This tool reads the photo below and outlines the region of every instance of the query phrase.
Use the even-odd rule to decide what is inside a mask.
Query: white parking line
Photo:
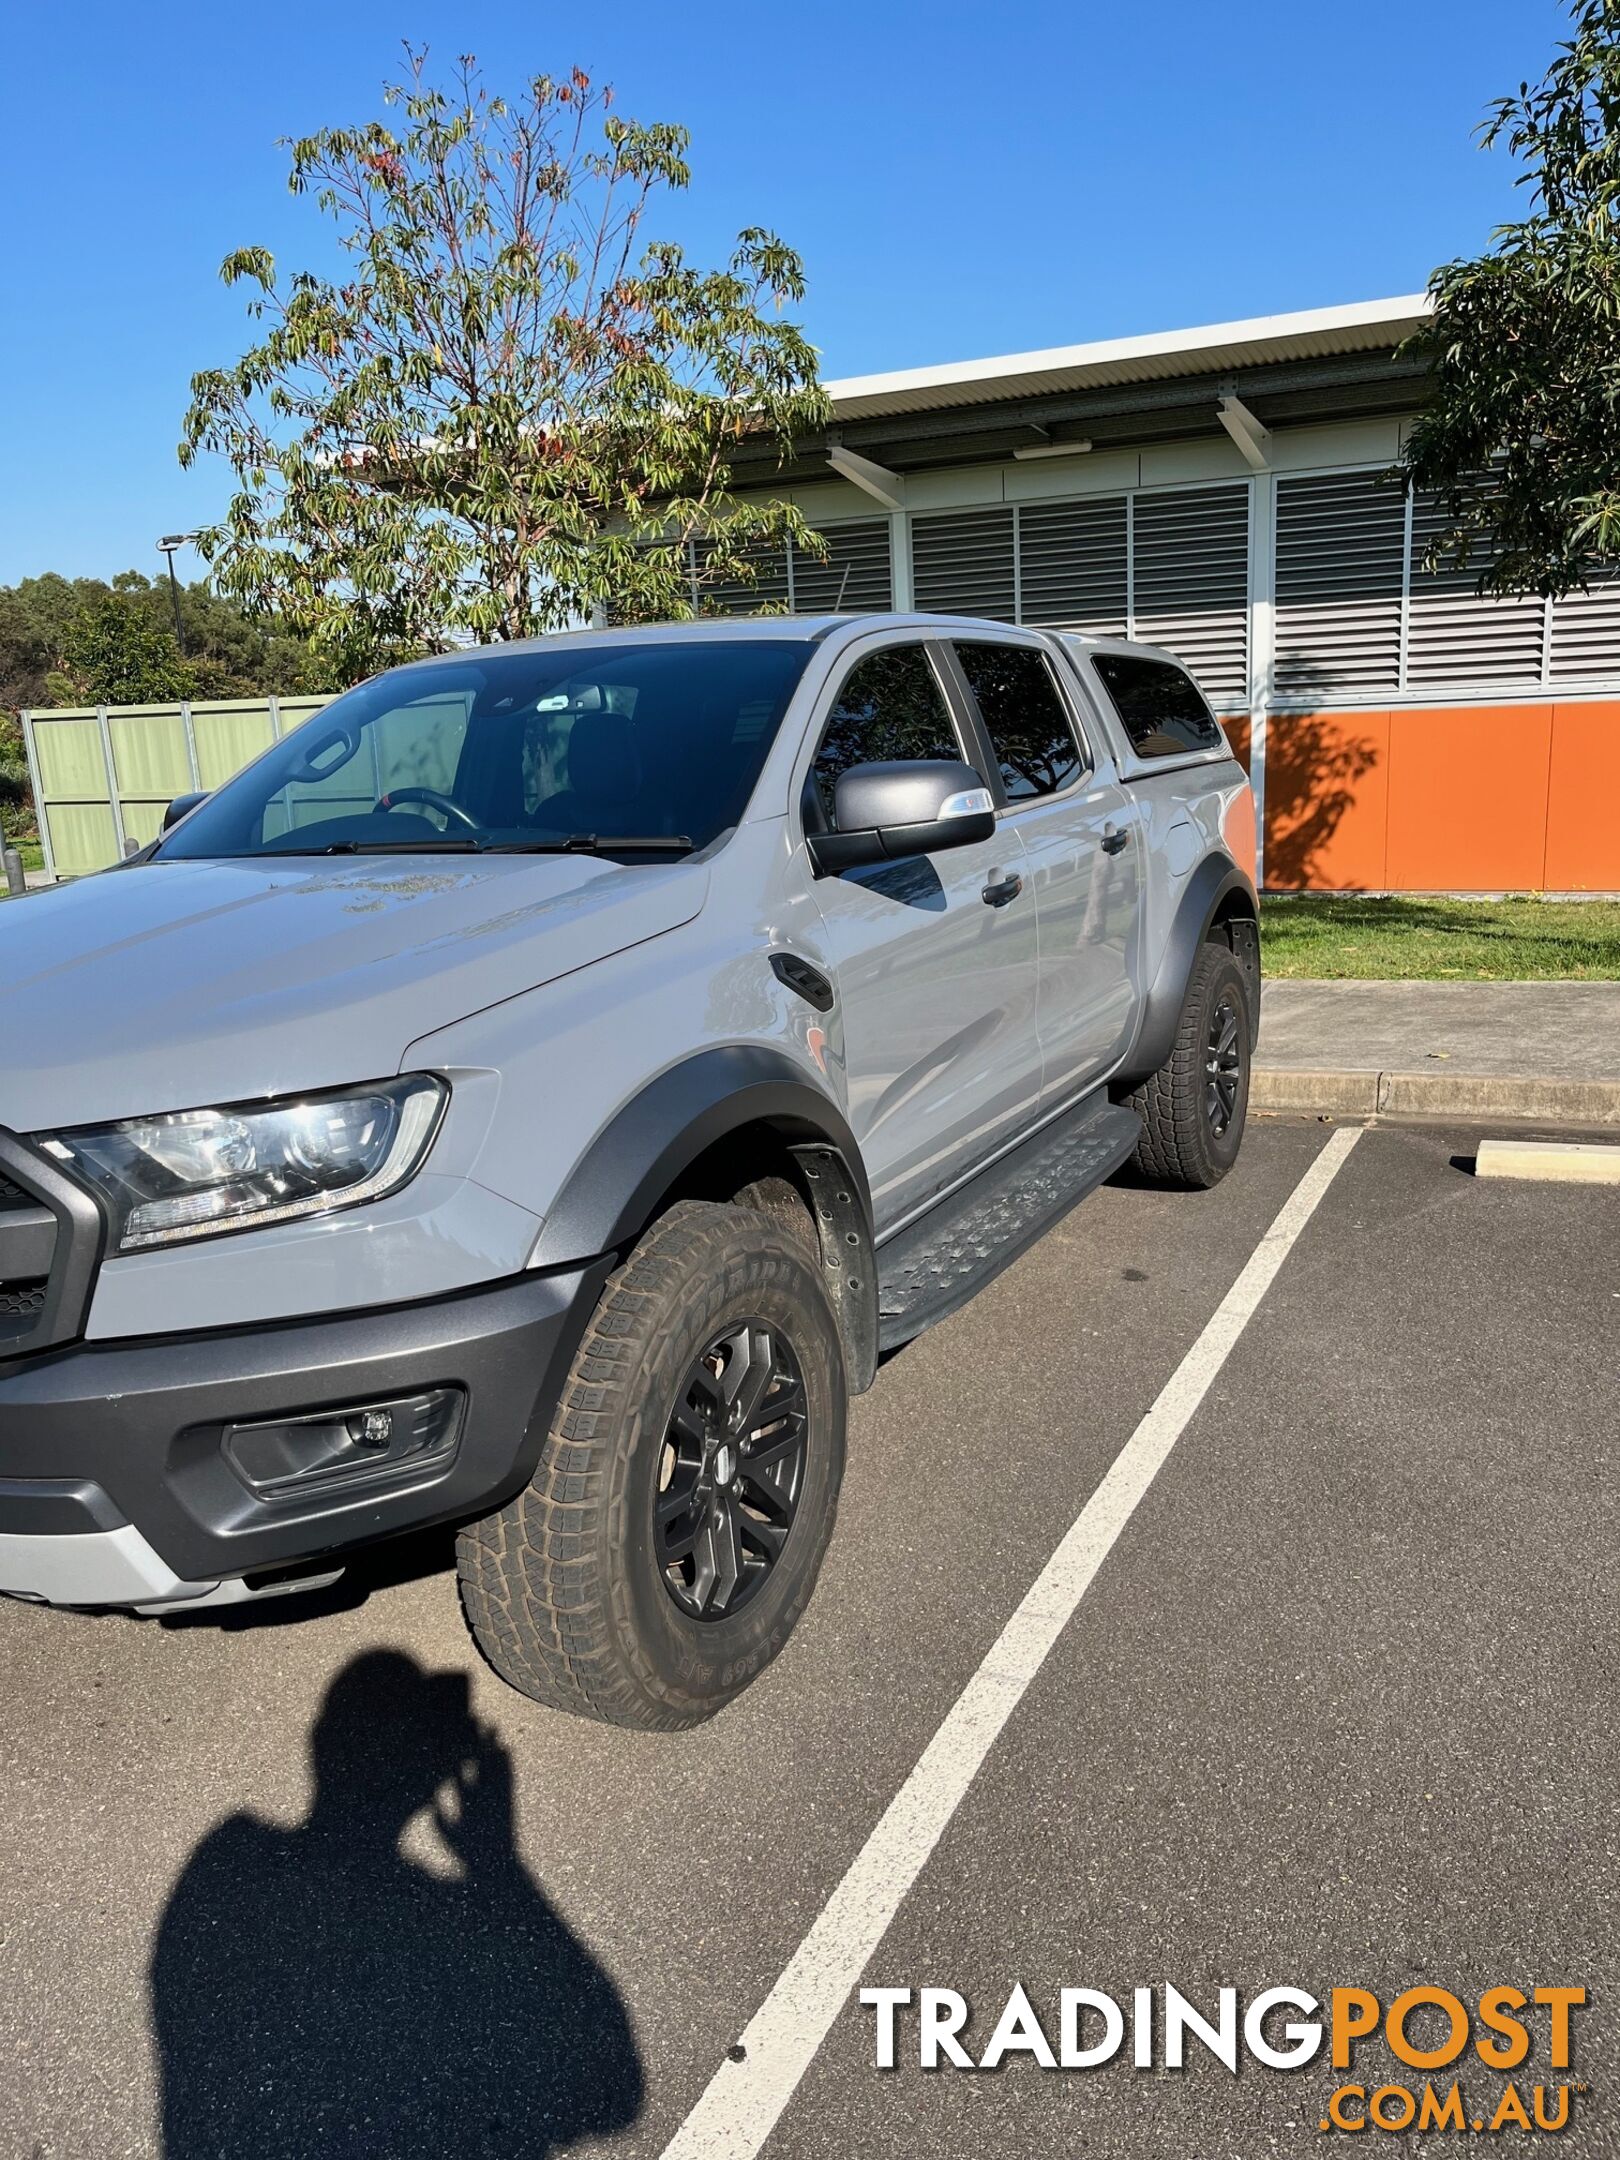
[[[1335,1130],[1260,1241],[1235,1283],[1119,1454],[947,1715],[741,2037],[740,2059],[725,2061],[664,2151],[664,2160],[751,2160],[768,2136],[1010,1715],[1018,1705],[1138,1504],[1192,1417],[1359,1135],[1360,1127]]]

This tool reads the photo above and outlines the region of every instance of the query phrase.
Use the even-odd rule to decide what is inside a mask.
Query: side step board
[[[995,1162],[879,1249],[879,1345],[884,1352],[918,1335],[963,1305],[1132,1155],[1142,1128],[1137,1114],[1098,1095],[1090,1097]]]

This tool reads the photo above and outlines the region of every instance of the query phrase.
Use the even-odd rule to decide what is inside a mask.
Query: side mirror
[[[995,832],[994,802],[978,771],[964,763],[942,760],[871,763],[852,767],[839,778],[835,791],[835,832],[807,836],[807,844],[818,873],[827,874],[855,866],[919,855],[991,839]]]
[[[207,791],[198,791],[183,794],[175,798],[164,811],[160,831],[166,833],[201,803],[207,799]]]

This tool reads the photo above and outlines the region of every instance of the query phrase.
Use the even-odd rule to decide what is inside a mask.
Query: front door
[[[880,1234],[963,1175],[1036,1112],[1042,1069],[1036,1021],[1037,954],[1034,897],[1021,842],[1003,826],[992,840],[821,878],[814,883],[836,985],[850,1122],[866,1161]],[[927,643],[888,642],[853,662],[834,696],[805,790],[806,826],[831,829],[835,780],[852,765],[900,759],[978,759],[947,698],[948,667]]]

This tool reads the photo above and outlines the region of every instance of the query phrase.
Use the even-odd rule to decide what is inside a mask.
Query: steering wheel
[[[386,812],[403,805],[420,804],[437,809],[451,822],[476,835],[483,830],[468,812],[448,797],[431,788],[417,786],[393,789],[380,796],[374,806],[374,811]]]

